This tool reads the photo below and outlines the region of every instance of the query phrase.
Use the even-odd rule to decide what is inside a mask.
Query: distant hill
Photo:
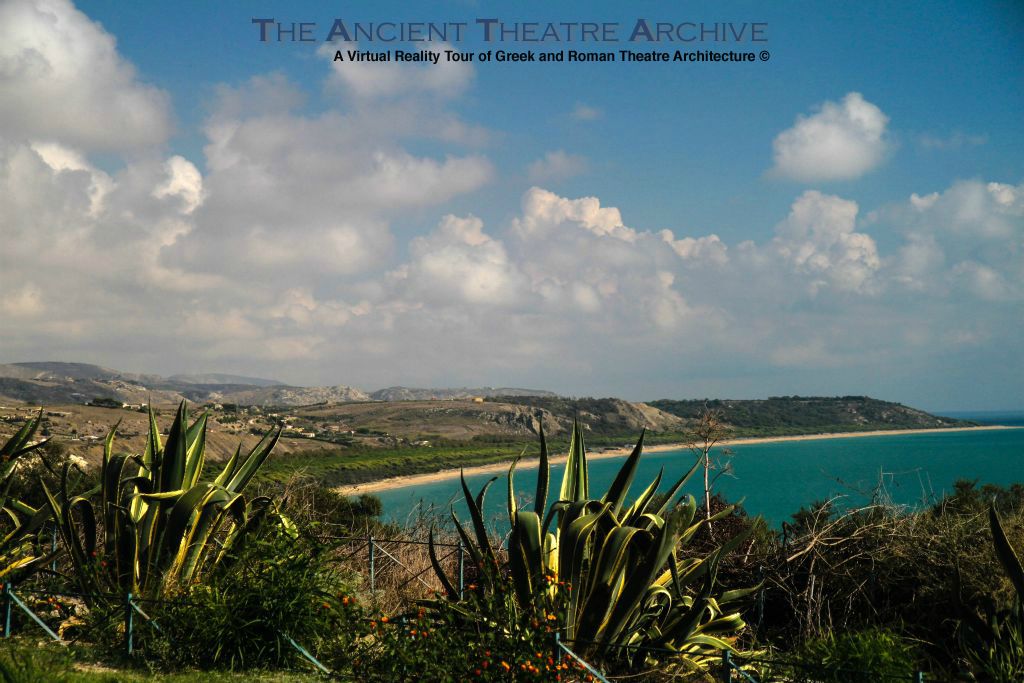
[[[130,373],[90,364],[61,362],[27,362],[0,365],[0,397],[33,403],[81,403],[96,398],[119,400],[126,403],[145,403],[151,394],[155,403],[176,403],[184,398],[197,403],[228,403],[243,405],[294,407],[326,403],[342,403],[372,401],[410,401],[491,398],[498,396],[557,396],[553,392],[519,388],[413,388],[397,386],[368,393],[358,388],[344,385],[304,387],[288,385],[277,380],[220,373],[177,374],[166,377],[153,374]]]
[[[0,363],[0,397],[32,403],[59,404],[82,403],[99,398],[131,403],[146,403],[151,399],[156,404],[176,403],[184,399],[199,403],[233,403],[243,405],[266,405],[296,406],[327,402],[370,401],[369,396],[360,390],[344,386],[322,387],[291,387],[274,380],[217,373],[165,376],[130,373],[90,364],[57,362]]]
[[[555,393],[549,391],[517,388],[495,388],[491,387],[479,388],[413,388],[398,386],[378,390],[371,393],[370,398],[377,401],[411,401],[469,399],[477,397],[490,398],[501,396],[520,396],[555,397]]]
[[[82,403],[95,398],[111,399],[129,403],[140,403],[148,401],[151,395],[154,402],[165,403],[180,401],[181,395],[163,386],[164,379],[155,375],[144,375],[124,372],[89,364],[53,362],[34,362],[0,365],[0,397],[23,402],[53,404]]]
[[[648,404],[631,402],[615,398],[567,398],[554,395],[526,396],[503,395],[488,399],[488,403],[520,405],[543,411],[555,417],[563,427],[570,428],[574,417],[591,433],[603,435],[634,436],[644,427],[655,432],[683,432],[688,421]]]
[[[816,433],[894,429],[913,429],[970,426],[975,422],[938,416],[900,404],[863,396],[811,397],[790,396],[755,400],[709,399],[697,400],[675,400],[665,399],[650,401],[649,405],[687,420],[694,420],[705,407],[720,411],[725,422],[736,431],[768,435],[775,434]]]
[[[431,423],[453,419],[450,435],[455,438],[488,434],[532,434],[538,417],[552,435],[568,429],[576,416],[592,436],[632,435],[644,426],[660,434],[685,434],[705,406],[720,411],[732,436],[807,434],[836,432],[968,426],[974,422],[938,416],[903,405],[864,396],[815,397],[788,396],[757,400],[709,399],[660,400],[641,403],[612,398],[566,398],[549,391],[519,388],[413,388],[397,386],[368,393],[346,385],[303,387],[285,385],[274,380],[219,373],[187,374],[169,376],[131,373],[89,364],[60,362],[0,363],[0,399],[50,405],[81,404],[98,398],[135,405],[151,401],[158,405],[174,404],[184,399],[197,403],[290,408],[326,406],[353,406],[337,414],[357,425],[411,434],[432,432]],[[357,404],[374,402],[395,403],[378,408],[356,409]],[[473,402],[483,400],[485,407]]]
[[[359,389],[342,385],[314,387],[298,387],[281,385],[258,388],[233,387],[230,391],[213,391],[208,394],[206,400],[222,403],[234,403],[239,405],[296,407],[327,403],[370,402],[370,396]]]
[[[161,376],[130,373],[85,363],[56,362],[26,362],[0,365],[0,377],[5,377],[32,380],[55,381],[103,381],[118,380],[141,384],[157,382],[162,380]]]
[[[238,385],[263,387],[272,386],[284,386],[284,383],[275,380],[242,376],[220,373],[203,373],[201,374],[176,374],[167,378],[167,382],[200,385]]]

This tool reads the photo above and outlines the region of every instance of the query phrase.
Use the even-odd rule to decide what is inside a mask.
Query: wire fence
[[[408,538],[383,538],[370,535],[327,535],[320,539],[352,546],[336,560],[363,572],[374,608],[380,609],[382,597],[394,598],[411,589],[419,597],[438,594],[442,590],[431,563],[424,561],[422,550],[430,542]],[[137,625],[140,621],[148,627],[162,633],[160,624],[143,609],[144,604],[189,606],[189,601],[147,598],[127,593],[88,593],[16,586],[5,582],[0,597],[0,607],[3,611],[3,636],[8,639],[13,633],[12,615],[17,609],[56,643],[68,643],[20,596],[33,595],[49,598],[66,598],[103,601],[110,605],[119,605],[124,635],[123,651],[130,656],[135,653]],[[812,681],[822,666],[789,659],[750,656],[733,650],[722,650],[719,655],[720,663],[711,673],[718,680],[729,683],[766,683],[795,680],[793,672],[801,672],[800,680]],[[614,679],[576,651],[597,648],[607,650],[625,650],[654,656],[669,661],[681,653],[673,649],[636,645],[620,645],[579,640],[566,642],[556,633],[552,648],[554,658],[561,663],[566,658],[595,680],[607,682]],[[451,571],[460,598],[474,588],[466,561],[468,552],[461,539],[454,543],[438,541],[432,544],[441,551],[437,559]],[[918,671],[909,676],[880,675],[865,671],[832,668],[828,674],[849,676],[849,680],[924,682],[940,683],[945,680]],[[320,673],[330,677],[336,675],[308,650],[285,633],[278,632],[294,650]],[[419,548],[420,552],[404,555],[399,548]],[[390,623],[402,623],[397,618]]]

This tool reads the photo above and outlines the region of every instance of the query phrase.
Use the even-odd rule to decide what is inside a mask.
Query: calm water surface
[[[877,490],[897,504],[914,506],[937,500],[959,479],[976,479],[983,483],[1007,484],[1024,481],[1024,429],[896,435],[732,446],[732,455],[724,458],[731,466],[732,473],[720,477],[716,486],[731,501],[742,499],[749,513],[762,515],[775,526],[801,507],[818,500],[840,496],[846,505],[865,504]],[[432,506],[445,510],[453,500],[460,518],[467,517],[458,478],[440,482],[399,488],[377,493],[384,503],[385,517],[401,522]],[[635,496],[664,468],[662,491],[672,485],[695,461],[689,449],[644,454],[631,491]],[[622,457],[590,462],[590,491],[604,492],[622,465]],[[504,521],[507,479],[503,473],[489,490],[485,516],[498,522]],[[531,500],[536,484],[536,469],[521,465],[514,476],[519,499]],[[1001,413],[999,423],[1024,425],[1024,413]],[[474,475],[466,479],[474,495],[492,475]],[[698,472],[685,488],[697,497],[701,488]],[[552,488],[557,492],[563,466],[552,467]],[[969,419],[983,421],[977,414]]]

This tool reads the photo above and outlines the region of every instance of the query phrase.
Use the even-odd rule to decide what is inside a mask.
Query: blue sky
[[[578,395],[621,395],[631,398],[865,393],[934,409],[1021,408],[1024,277],[1024,11],[1017,2],[850,3],[590,3],[586,8],[538,3],[335,3],[233,2],[126,3],[106,1],[10,0],[0,16],[0,205],[11,206],[0,226],[19,246],[2,256],[5,361],[60,358],[153,373],[210,370],[262,375],[302,384],[527,385]],[[331,62],[324,44],[260,43],[253,16],[316,23],[319,38],[337,17],[348,21],[612,21],[627,29],[636,21],[767,22],[766,44],[698,44],[699,49],[770,50],[770,61],[750,64],[498,64],[386,67]],[[553,49],[555,45],[481,44],[474,29],[455,49]],[[577,49],[679,48],[620,44],[557,46]]]

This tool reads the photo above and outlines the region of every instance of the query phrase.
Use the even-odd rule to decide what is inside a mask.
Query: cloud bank
[[[304,103],[312,95],[276,72],[218,88],[202,128],[206,144],[199,160],[164,152],[172,116],[167,95],[141,82],[108,34],[65,2],[17,2],[0,7],[0,95],[29,89],[36,97],[0,97],[0,234],[0,293],[5,359],[69,359],[158,372],[213,368],[307,383],[349,383],[370,388],[391,384],[530,384],[564,391],[641,387],[645,396],[686,394],[713,385],[721,395],[761,386],[845,387],[867,375],[882,385],[908,368],[933,373],[951,354],[1019,348],[1024,290],[1024,184],[976,179],[930,188],[881,206],[862,206],[852,198],[811,189],[794,195],[787,209],[749,228],[760,239],[728,242],[712,229],[692,232],[670,224],[644,227],[597,196],[564,196],[547,185],[585,169],[583,155],[566,148],[546,153],[527,169],[533,186],[505,186],[521,200],[511,215],[486,219],[451,204],[470,205],[502,172],[484,150],[491,131],[461,117],[452,102],[473,83],[471,66],[423,82],[415,69],[371,73],[322,62],[326,106],[310,110]],[[853,92],[838,103],[828,103],[775,138],[776,173],[802,181],[854,178],[877,166],[887,154],[887,116]],[[73,121],[53,102],[55,93],[82,100]],[[122,152],[117,169],[96,164],[96,152]],[[63,48],[79,56],[78,66],[59,61]],[[59,49],[53,27],[70,42]]]

